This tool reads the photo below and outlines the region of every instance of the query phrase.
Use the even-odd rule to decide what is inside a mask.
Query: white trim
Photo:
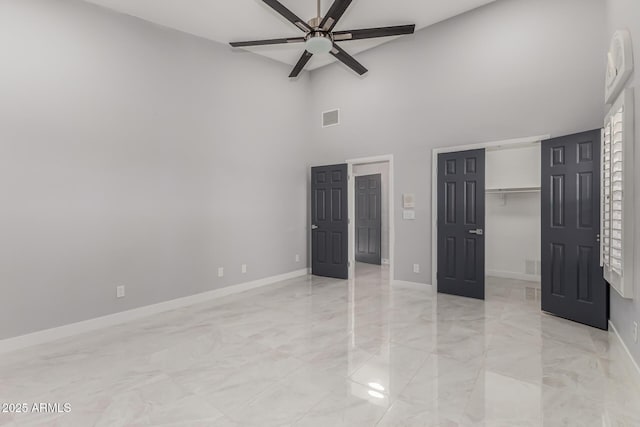
[[[522,273],[518,272],[495,270],[485,270],[485,276],[489,276],[501,278],[510,279],[540,283],[541,277],[537,275]]]
[[[385,155],[381,155],[360,158],[350,159],[346,160],[347,163],[352,164],[365,164],[374,163],[389,162],[393,160],[393,154],[389,154]]]
[[[449,147],[441,147],[433,149],[434,152],[438,153],[443,153],[463,151],[478,149],[482,148],[489,149],[505,149],[518,148],[518,146],[527,146],[551,138],[551,135],[547,134],[545,135],[541,135],[504,140],[492,141],[468,144]]]
[[[381,261],[382,265],[389,265],[390,263],[389,259],[382,258]]]
[[[551,138],[551,135],[542,135],[504,140],[462,145],[450,147],[443,147],[432,149],[432,239],[431,244],[432,262],[432,284],[437,291],[437,203],[437,188],[438,173],[437,166],[438,154],[485,148],[486,149],[509,148],[514,148],[518,146],[525,146]]]
[[[387,162],[389,166],[388,182],[389,224],[389,277],[392,282],[395,276],[394,270],[395,250],[395,217],[394,202],[395,198],[394,193],[394,157],[391,153],[387,155],[383,155],[352,159],[347,159],[349,177],[353,177],[353,165],[374,163]],[[355,278],[355,250],[353,242],[355,241],[355,221],[350,221],[348,237],[349,241],[348,257],[350,265],[348,275],[349,278]],[[355,218],[355,179],[350,178],[348,186],[348,212],[349,218]]]
[[[0,354],[5,353],[48,342],[116,325],[152,315],[212,300],[258,288],[286,280],[307,275],[309,271],[305,268],[287,273],[230,286],[210,291],[129,310],[83,321],[7,339],[0,341]]]
[[[355,197],[355,178],[352,179],[353,175],[353,164],[347,161],[348,177],[347,193],[348,201],[348,255],[348,279],[355,279],[355,219],[352,224],[351,218],[355,218],[355,205],[352,201]]]
[[[636,371],[639,375],[635,378],[640,386],[640,366],[631,353],[629,349],[615,327],[611,320],[609,320],[609,326],[614,333],[617,337],[629,358]]]

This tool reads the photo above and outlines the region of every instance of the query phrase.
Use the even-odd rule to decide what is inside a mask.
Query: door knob
[[[312,226],[311,224],[311,229],[313,230],[318,229],[318,226],[314,224]]]
[[[476,229],[474,230],[469,230],[469,232],[470,234],[483,235],[484,233],[483,229]]]

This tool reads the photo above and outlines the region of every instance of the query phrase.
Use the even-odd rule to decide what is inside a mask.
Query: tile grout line
[[[416,370],[409,380],[402,389],[397,395],[396,399],[389,406],[382,416],[378,420],[374,426],[378,426],[379,424],[389,412],[391,408],[397,401],[401,401],[401,396],[403,392],[416,377],[420,371],[435,354],[429,351],[428,355],[422,363]],[[403,345],[404,347],[409,348],[413,350],[417,350],[412,348]],[[391,396],[389,396],[390,400],[391,402]]]

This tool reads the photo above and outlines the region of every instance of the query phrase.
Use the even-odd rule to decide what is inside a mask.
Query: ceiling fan
[[[317,16],[306,23],[277,0],[261,0],[305,33],[303,37],[262,40],[230,43],[231,47],[245,47],[295,43],[305,43],[305,51],[289,76],[292,78],[297,77],[314,54],[325,54],[329,53],[360,75],[365,74],[368,70],[340,47],[335,43],[341,41],[358,40],[409,34],[415,33],[415,24],[408,25],[341,31],[332,31],[353,0],[335,0],[325,16],[321,17],[321,0],[317,0]]]

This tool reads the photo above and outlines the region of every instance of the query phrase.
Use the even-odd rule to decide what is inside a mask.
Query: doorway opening
[[[349,223],[349,278],[361,277],[371,274],[381,274],[393,279],[394,226],[393,199],[393,155],[380,156],[347,160],[349,177],[348,197]]]
[[[601,251],[600,178],[601,129],[553,138],[539,138],[438,149],[433,151],[433,265],[437,266],[432,277],[438,292],[480,299],[485,299],[485,287],[493,298],[523,296],[546,313],[601,329],[607,329],[608,303],[608,289],[599,260]],[[512,290],[514,282],[534,279],[539,287],[525,286]],[[500,296],[500,279],[511,281]],[[495,281],[487,284],[485,272]],[[512,213],[506,210],[510,198]],[[492,200],[495,205],[484,208]]]
[[[432,282],[438,291],[484,299],[485,287],[489,298],[506,296],[516,289],[540,301],[540,142],[549,138],[548,134],[534,137],[434,149],[432,162],[432,266]],[[451,184],[442,184],[442,189],[450,189],[449,194],[440,190],[439,182],[443,179]],[[439,259],[439,252],[443,253],[443,258]],[[446,210],[440,213],[439,206]],[[456,274],[447,274],[448,269]]]
[[[486,264],[485,276],[486,290],[488,299],[522,297],[539,307],[541,291],[541,147],[538,141],[528,144],[508,146],[486,148],[485,230]]]

